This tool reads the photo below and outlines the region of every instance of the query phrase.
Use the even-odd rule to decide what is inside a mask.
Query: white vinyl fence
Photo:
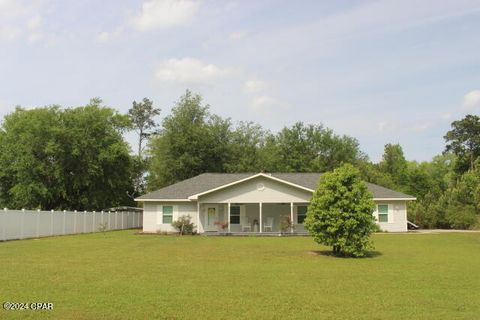
[[[143,221],[143,212],[101,212],[53,211],[37,211],[4,209],[0,211],[0,241],[5,240],[31,238],[60,235],[98,232],[102,225],[105,225],[106,230],[118,230],[136,228],[141,228]]]

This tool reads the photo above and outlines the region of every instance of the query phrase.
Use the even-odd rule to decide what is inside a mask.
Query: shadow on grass
[[[334,254],[333,251],[329,250],[310,250],[312,251],[307,251],[308,254],[314,255],[325,256],[342,259],[358,259],[373,258],[377,257],[382,256],[382,253],[378,251],[370,251],[366,252],[366,255],[362,257],[357,257],[338,255]]]

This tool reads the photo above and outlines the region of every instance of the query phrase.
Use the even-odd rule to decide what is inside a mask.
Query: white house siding
[[[172,221],[176,220],[181,216],[186,215],[190,215],[192,222],[197,225],[197,202],[144,202],[143,229],[144,232],[176,232],[176,230],[172,227],[170,223],[163,223],[162,206],[173,206],[173,214]]]
[[[228,206],[225,202],[239,203],[243,205],[242,213],[247,217],[251,224],[255,219],[259,220],[259,205],[255,201],[262,202],[262,219],[265,223],[267,217],[274,217],[274,231],[278,231],[280,226],[280,216],[290,215],[290,202],[294,199],[298,200],[299,196],[298,194],[291,195],[287,193],[292,187],[283,185],[276,182],[269,184],[263,182],[265,186],[265,190],[261,191],[257,190],[256,185],[258,181],[250,183],[230,187],[235,191],[225,190],[217,191],[215,195],[200,198],[202,202],[208,199],[208,203],[200,203],[200,221],[197,222],[197,205],[196,201],[188,202],[144,202],[143,225],[143,232],[175,232],[174,228],[168,223],[163,225],[161,205],[169,205],[173,206],[173,221],[184,215],[189,215],[197,227],[198,232],[204,232],[206,209],[209,206],[216,206],[218,214],[217,221],[228,221],[227,210]],[[379,223],[381,229],[385,231],[394,232],[403,232],[407,231],[407,222],[406,201],[396,201],[392,200],[384,201],[376,200],[375,204],[387,204],[389,208],[389,222]],[[294,214],[295,232],[305,232],[303,225],[297,225],[297,207],[308,203],[308,200],[294,201]],[[230,228],[232,232],[237,232],[241,231],[241,224],[236,225],[232,224]],[[378,212],[376,206],[374,215],[378,222]],[[306,198],[309,193],[304,194],[300,189],[302,197]],[[256,190],[251,190],[253,184]],[[285,187],[289,190],[280,190]],[[265,194],[265,199],[260,196]],[[244,195],[248,193],[251,197]],[[257,192],[262,194],[258,196]]]
[[[144,211],[143,218],[143,232],[155,232],[157,231],[156,218],[156,204],[158,203],[148,202],[144,202],[143,207]]]
[[[311,192],[304,190],[276,181],[263,177],[259,177],[204,195],[199,197],[199,201],[205,203],[260,203],[279,203],[302,202],[308,202],[312,196]],[[262,184],[263,188],[260,188]]]
[[[381,229],[381,230],[391,232],[407,232],[407,210],[406,201],[398,201],[391,200],[385,201],[377,200],[374,215]],[[378,222],[378,213],[377,209],[379,204],[384,204],[388,205],[388,222]]]

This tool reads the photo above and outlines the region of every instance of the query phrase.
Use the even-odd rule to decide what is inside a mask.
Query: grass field
[[[279,319],[475,319],[480,318],[480,234],[379,234],[374,236],[376,251],[370,258],[356,259],[337,258],[313,251],[322,251],[328,249],[317,245],[308,237],[281,238],[235,237],[189,237],[136,235],[134,230],[102,233],[5,242],[0,243],[0,302],[54,302],[54,311],[0,311],[0,319]]]

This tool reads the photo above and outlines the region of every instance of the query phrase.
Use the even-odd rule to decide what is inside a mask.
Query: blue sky
[[[55,104],[74,106],[85,104],[92,97],[101,97],[106,104],[126,113],[132,101],[148,97],[162,110],[162,118],[187,88],[202,94],[214,113],[237,120],[254,121],[273,131],[298,121],[323,124],[338,133],[354,136],[373,161],[380,160],[385,143],[401,143],[408,159],[422,161],[442,152],[444,145],[443,136],[452,122],[468,113],[480,114],[480,1],[455,0],[379,1],[220,1],[162,0],[138,1],[58,1],[50,0],[26,1],[0,0],[0,117],[11,112],[15,105],[31,107]]]

